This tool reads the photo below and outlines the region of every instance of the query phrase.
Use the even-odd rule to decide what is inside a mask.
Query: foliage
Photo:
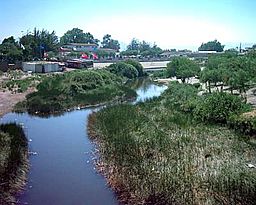
[[[248,162],[255,162],[254,157],[256,153],[255,147],[244,141],[237,135],[225,128],[217,126],[208,126],[191,121],[190,116],[176,109],[177,105],[170,105],[182,96],[179,104],[184,104],[181,102],[195,98],[196,89],[189,85],[173,83],[162,97],[135,105],[120,105],[104,108],[90,117],[90,136],[100,142],[99,149],[106,173],[110,179],[110,185],[121,194],[120,198],[128,204],[234,204],[254,204],[256,193],[256,173],[246,166]],[[176,100],[171,98],[176,96]]]
[[[162,51],[162,49],[160,48],[155,44],[152,46],[144,40],[141,42],[138,40],[134,38],[133,38],[129,45],[127,46],[127,50],[122,52],[121,55],[128,56],[135,56],[139,55],[143,57],[155,57],[159,56],[159,55]]]
[[[78,28],[74,28],[72,29],[67,31],[60,39],[60,42],[63,46],[63,44],[76,43],[86,43],[90,44],[94,43],[98,45],[99,40],[94,38],[92,34],[88,32],[86,33],[82,32],[84,31]]]
[[[133,66],[137,69],[138,73],[138,77],[142,77],[144,74],[143,70],[143,66],[137,61],[130,59],[129,59],[124,62]]]
[[[193,77],[199,75],[200,71],[200,69],[198,65],[193,61],[187,58],[183,57],[176,57],[172,59],[172,61],[167,64],[167,75],[168,77],[172,77],[176,76],[177,78],[182,80],[183,84],[184,83],[187,78]]]
[[[224,48],[224,45],[220,45],[222,44],[216,40],[212,41],[210,41],[206,43],[202,43],[200,47],[197,49],[200,51],[211,51],[222,52]]]
[[[15,40],[13,36],[10,37],[5,39],[4,39],[1,45],[0,46],[0,60],[2,60],[6,61],[10,63],[16,63],[14,62],[18,61],[22,60],[22,50],[19,46],[17,42]]]
[[[135,92],[124,86],[121,78],[105,70],[91,71],[85,70],[80,71],[75,71],[57,75],[55,75],[50,78],[44,79],[37,87],[38,91],[27,96],[26,104],[27,110],[31,113],[39,112],[37,113],[45,114],[64,111],[67,109],[72,108],[76,106],[83,106],[97,104],[106,102],[118,98],[130,98],[136,96]]]
[[[117,51],[119,51],[120,47],[120,45],[118,41],[119,40],[115,40],[111,38],[111,35],[107,34],[105,35],[104,35],[102,43],[101,43],[103,48],[113,49]]]
[[[0,204],[13,204],[13,200],[11,203],[11,195],[14,195],[16,190],[22,185],[18,184],[24,179],[20,179],[20,172],[27,172],[22,166],[24,162],[28,147],[27,140],[21,126],[12,123],[10,124],[1,124],[0,127],[0,188],[1,192],[0,197]],[[16,187],[14,187],[16,183]]]
[[[248,113],[244,113],[240,115],[233,115],[229,118],[228,123],[229,126],[234,129],[242,133],[249,135],[254,135],[255,137],[256,129],[256,116],[254,115],[248,115]]]
[[[100,48],[101,49],[97,49],[95,52],[95,53],[98,57],[99,58],[115,57],[116,53],[114,51],[110,50],[108,50]]]
[[[240,97],[230,94],[223,92],[222,93],[214,92],[213,94],[205,96],[202,100],[199,101],[196,107],[193,112],[193,113],[195,117],[203,122],[208,122],[227,123],[228,120],[230,116],[236,114],[240,114],[245,106]]]
[[[116,62],[118,63],[114,63],[108,66],[107,69],[108,70],[112,73],[113,73],[120,76],[125,77],[130,79],[138,77],[138,73],[139,74],[137,70],[133,65],[123,62]]]
[[[41,31],[35,28],[34,29],[33,33],[28,33],[20,38],[20,43],[23,47],[23,55],[25,60],[33,60],[31,59],[36,58],[40,59],[44,57],[44,53],[49,51],[56,52],[58,51],[59,41],[58,43],[58,38],[55,33],[55,31],[50,32],[46,30],[41,30]]]

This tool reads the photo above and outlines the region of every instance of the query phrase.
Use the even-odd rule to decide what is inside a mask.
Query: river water
[[[68,112],[60,116],[52,116],[47,118],[43,118],[32,116],[26,113],[22,114],[10,113],[6,115],[1,119],[0,123],[15,122],[23,125],[26,135],[29,140],[29,150],[35,154],[30,156],[30,171],[28,177],[28,182],[24,192],[19,197],[19,205],[27,204],[32,205],[111,205],[118,204],[116,197],[112,190],[107,186],[106,181],[103,176],[97,173],[93,164],[94,152],[94,144],[88,139],[87,128],[88,116],[98,108],[91,108]],[[134,81],[131,85],[137,92],[138,96],[135,102],[143,101],[154,96],[159,96],[166,88],[166,86],[155,85],[150,80]]]

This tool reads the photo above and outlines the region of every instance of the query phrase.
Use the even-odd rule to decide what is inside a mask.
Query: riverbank
[[[106,177],[109,184],[119,196],[119,200],[125,204],[206,204],[210,205],[217,204],[254,204],[256,198],[255,147],[255,138],[238,134],[224,126],[201,123],[182,111],[187,111],[193,102],[186,100],[192,95],[197,95],[197,90],[191,89],[180,90],[176,92],[168,91],[160,98],[136,105],[119,105],[105,108],[94,114],[89,118],[88,131],[91,139],[98,144],[99,158],[96,163],[98,168]]]
[[[69,72],[59,75],[55,75],[50,78],[44,79],[37,87],[37,92],[29,94],[24,102],[17,104],[14,111],[28,111],[28,113],[36,115],[58,114],[74,108],[83,108],[88,106],[95,105],[117,100],[129,99],[135,97],[136,95],[135,91],[124,85],[124,79],[121,77],[104,70],[77,70],[75,71]]]
[[[28,152],[28,145],[27,140],[23,131],[21,127],[15,124],[2,124],[0,127],[0,187],[1,192],[0,197],[0,204],[8,205],[16,204],[16,196],[24,187],[26,183],[27,175],[29,169]]]
[[[10,91],[0,91],[0,117],[1,117],[6,114],[12,111],[16,104],[25,100],[27,95],[34,92],[36,90],[33,88],[31,88],[26,91],[22,93],[13,93]]]

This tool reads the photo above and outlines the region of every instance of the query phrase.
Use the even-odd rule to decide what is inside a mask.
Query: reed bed
[[[100,158],[98,163],[108,179],[109,184],[117,193],[122,204],[202,204],[206,205],[225,204],[255,204],[256,198],[256,168],[250,168],[248,164],[256,164],[256,152],[255,143],[252,138],[246,138],[237,134],[228,128],[217,125],[205,125],[193,120],[191,116],[174,108],[167,103],[168,95],[136,105],[123,104],[105,108],[91,116],[89,120],[89,135],[99,143]]]

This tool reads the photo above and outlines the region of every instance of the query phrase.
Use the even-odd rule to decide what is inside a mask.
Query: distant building
[[[59,64],[58,62],[51,62],[39,61],[37,62],[23,62],[22,65],[22,70],[25,72],[32,71],[30,72],[39,73],[44,73],[55,72],[62,71],[62,69]]]
[[[96,51],[98,49],[98,45],[97,44],[93,44],[77,43],[71,43],[69,44],[64,45],[60,48],[63,50],[70,51],[76,51],[87,52],[85,51],[91,52]]]

